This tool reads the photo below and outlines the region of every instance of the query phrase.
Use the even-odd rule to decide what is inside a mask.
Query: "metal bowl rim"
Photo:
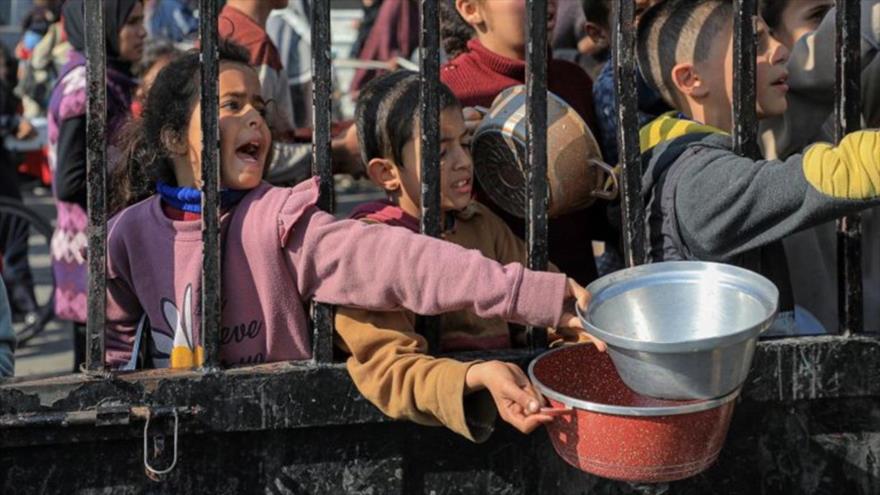
[[[611,346],[629,350],[666,354],[699,352],[721,348],[736,344],[755,338],[768,328],[776,316],[779,306],[779,292],[775,285],[764,276],[746,269],[727,264],[701,261],[668,261],[637,266],[618,271],[601,277],[588,285],[587,289],[593,297],[585,315],[575,304],[577,314],[589,333]],[[667,273],[687,274],[710,270],[710,269],[750,284],[757,289],[749,292],[754,296],[762,298],[761,303],[768,302],[774,305],[767,317],[755,324],[734,333],[684,341],[670,342],[653,342],[634,339],[608,332],[594,325],[590,318],[594,310],[602,300],[602,292],[615,286],[639,276],[661,275]]]
[[[576,346],[594,345],[590,343],[585,343],[553,349],[534,358],[528,366],[528,376],[537,389],[543,396],[561,403],[567,407],[618,416],[651,417],[688,414],[706,411],[717,408],[735,399],[741,393],[741,386],[721,397],[712,399],[695,399],[699,401],[676,406],[657,406],[645,407],[610,405],[574,398],[556,391],[546,385],[535,376],[534,367],[539,360],[554,353],[572,348]]]

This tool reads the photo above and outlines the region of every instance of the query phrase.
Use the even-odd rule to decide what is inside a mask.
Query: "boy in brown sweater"
[[[521,431],[529,432],[552,417],[539,413],[541,399],[521,370],[513,364],[498,361],[466,362],[426,355],[426,342],[414,329],[415,315],[408,312],[379,313],[339,307],[336,319],[340,347],[349,354],[346,366],[360,392],[387,415],[427,425],[443,425],[474,441],[483,441],[491,434],[497,410],[503,419]],[[368,176],[388,193],[389,200],[365,204],[357,209],[352,216],[367,222],[384,223],[418,232],[420,208],[419,148],[417,134],[418,74],[401,71],[383,76],[369,83],[360,94],[356,115],[359,140]],[[498,217],[487,208],[472,199],[473,166],[467,146],[469,138],[458,101],[445,86],[441,86],[441,206],[446,217],[444,239],[475,250],[501,263],[522,262],[526,259],[525,246]],[[500,320],[483,320],[468,312],[457,312],[442,315],[441,351],[509,348],[511,343],[508,325]],[[556,337],[567,335],[571,340],[587,339],[586,335],[562,331]]]

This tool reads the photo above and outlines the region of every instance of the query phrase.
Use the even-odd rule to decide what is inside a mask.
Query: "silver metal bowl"
[[[683,261],[650,264],[622,270],[598,279],[587,287],[593,297],[585,313],[577,311],[587,331],[608,344],[608,351],[620,376],[630,388],[646,396],[677,400],[717,398],[731,393],[744,382],[749,370],[758,336],[770,326],[778,310],[778,290],[769,280],[753,272],[729,265],[707,262]]]

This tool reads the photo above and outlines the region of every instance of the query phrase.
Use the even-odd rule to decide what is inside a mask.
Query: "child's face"
[[[788,72],[785,67],[788,57],[788,50],[769,34],[766,24],[759,17],[756,27],[757,46],[756,63],[756,104],[758,118],[766,118],[783,114],[787,107],[786,95],[788,90],[787,81]],[[705,123],[714,123],[727,131],[731,126],[732,112],[731,108],[733,91],[733,43],[732,26],[727,29],[727,35],[718,36],[712,46],[712,53],[702,62],[695,65],[696,71],[706,85],[707,95],[703,103],[704,110],[707,116],[703,118]]]
[[[142,2],[136,2],[119,33],[119,55],[121,59],[134,63],[140,60],[143,54],[144,43],[147,33],[143,25],[144,15]]]
[[[271,135],[264,118],[265,104],[262,98],[260,82],[254,69],[241,63],[222,62],[220,66],[219,79],[219,119],[221,179],[223,187],[242,190],[252,189],[261,183],[264,169],[271,144]],[[200,113],[200,104],[196,104],[191,117],[188,131],[189,163],[197,164],[193,171],[195,185],[201,185],[201,163],[202,137]]]
[[[779,25],[772,30],[772,34],[790,50],[803,35],[816,30],[828,12],[834,5],[834,0],[789,0],[782,12]]]
[[[441,110],[440,121],[440,170],[441,210],[452,211],[464,209],[472,200],[473,164],[469,150],[470,137],[466,129],[461,108],[454,106]],[[420,165],[421,161],[420,140],[417,136],[404,146],[402,155],[403,167],[397,167],[400,183],[399,204],[406,212],[416,217],[420,217]]]
[[[456,0],[457,8],[466,22],[475,28],[478,37],[489,49],[506,56],[514,54],[519,58],[524,58],[528,37],[527,14],[528,3],[524,0]],[[557,7],[557,0],[548,0],[548,35],[552,34],[555,24],[555,18]]]

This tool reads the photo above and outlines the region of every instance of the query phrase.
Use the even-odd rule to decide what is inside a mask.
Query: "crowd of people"
[[[542,400],[518,366],[499,361],[465,361],[428,355],[426,341],[415,329],[416,315],[442,315],[440,351],[505,349],[523,344],[522,324],[548,327],[552,345],[581,342],[605,345],[584,333],[571,305],[588,305],[587,284],[620,265],[612,256],[622,248],[617,202],[597,201],[587,208],[549,221],[549,272],[526,270],[525,224],[496,206],[475,179],[469,141],[483,114],[472,107],[490,107],[500,91],[526,82],[526,0],[441,0],[440,144],[442,240],[419,235],[421,158],[418,73],[407,71],[359,70],[352,85],[357,101],[353,123],[339,124],[331,146],[334,173],[363,175],[385,193],[385,199],[360,204],[345,221],[317,209],[318,187],[310,172],[311,79],[308,0],[227,0],[219,16],[219,151],[221,175],[223,301],[220,356],[225,366],[310,358],[308,303],[336,304],[336,347],[359,391],[387,415],[429,425],[442,425],[478,443],[492,432],[497,416],[525,433],[553,419],[541,411]],[[870,130],[854,132],[832,145],[835,17],[832,0],[762,0],[756,27],[756,101],[764,158],[740,157],[732,148],[733,8],[732,0],[636,0],[640,144],[650,261],[709,260],[736,264],[764,274],[780,288],[780,315],[770,332],[782,336],[835,330],[837,309],[833,220],[843,214],[864,211],[866,310],[880,303],[880,247],[872,207],[880,205],[880,134]],[[204,360],[199,303],[201,276],[201,137],[199,52],[193,50],[198,22],[192,4],[183,0],[107,0],[107,169],[111,173],[107,295],[106,362],[114,370],[198,367]],[[83,0],[37,2],[17,49],[19,85],[0,84],[0,129],[24,138],[31,134],[26,117],[44,112],[49,122],[49,159],[58,214],[52,255],[56,289],[56,316],[75,325],[78,361],[82,361],[86,312],[86,99]],[[548,16],[554,55],[547,61],[548,87],[578,114],[598,138],[604,162],[617,164],[617,102],[613,81],[611,0],[550,0]],[[413,57],[418,45],[418,5],[412,0],[364,0],[364,16],[352,56],[387,61]],[[865,129],[878,127],[879,0],[862,0],[862,115]],[[34,285],[15,273],[16,251],[3,241],[9,304],[0,299],[0,327],[8,327],[8,314],[25,311]],[[12,374],[11,339],[0,335],[0,374]],[[605,242],[604,264],[593,257],[595,241]],[[866,324],[876,326],[880,316],[867,313]]]

